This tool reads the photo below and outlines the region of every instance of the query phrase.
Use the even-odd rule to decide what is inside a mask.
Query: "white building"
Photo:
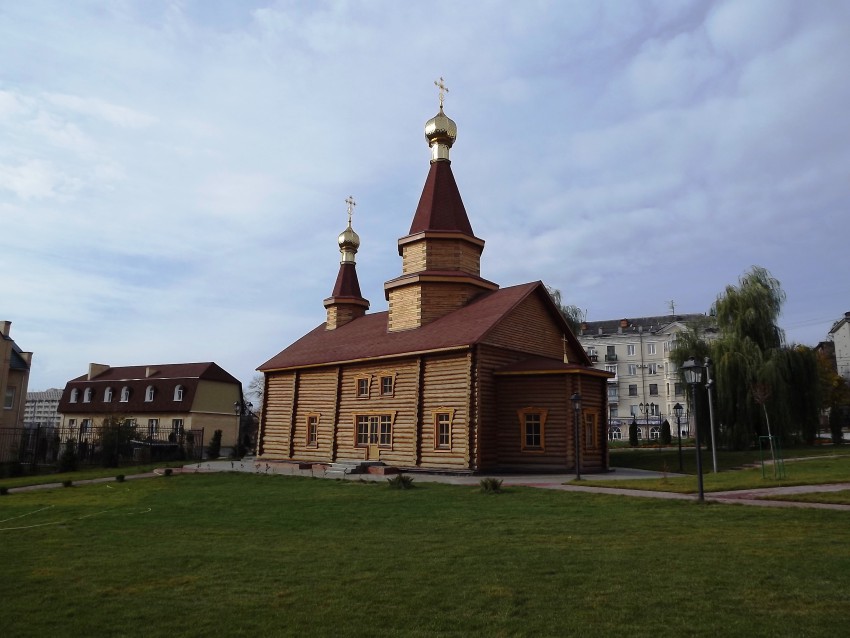
[[[637,422],[639,439],[659,439],[662,423],[666,420],[670,423],[672,436],[676,437],[676,420],[672,409],[678,403],[684,407],[685,413],[681,421],[682,437],[689,437],[692,430],[687,410],[686,389],[679,379],[677,368],[670,359],[678,335],[696,321],[705,322],[707,317],[701,314],[682,315],[599,321],[582,323],[578,338],[596,367],[616,374],[608,382],[609,440],[628,439],[628,428],[632,421]],[[717,333],[711,329],[706,331],[704,337],[712,339]]]
[[[47,427],[58,427],[61,423],[61,416],[58,412],[59,401],[62,394],[62,390],[53,388],[45,391],[27,393],[24,415],[24,424],[26,428]]]
[[[829,333],[834,345],[836,368],[838,374],[846,380],[850,382],[850,312],[846,312],[843,318],[834,324]]]

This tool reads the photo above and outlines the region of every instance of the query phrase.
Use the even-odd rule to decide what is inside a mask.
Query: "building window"
[[[616,401],[618,398],[618,387],[615,385],[609,385],[607,391],[609,401],[612,400]]]
[[[658,364],[654,363],[649,363],[648,365],[647,363],[648,373],[651,374],[657,374],[658,370]]]
[[[311,447],[318,447],[318,430],[319,414],[311,414],[307,416],[306,439],[306,444]]]
[[[183,419],[172,419],[172,434],[178,438],[182,436],[184,427],[184,423]]]
[[[69,429],[73,431],[75,429],[76,425],[76,419],[69,419],[68,421],[68,425]]]
[[[658,384],[649,384],[649,394],[652,396],[657,396],[658,394]]]
[[[91,427],[91,419],[82,419],[80,427],[80,435],[86,434],[90,431]]]
[[[362,375],[355,378],[356,396],[358,398],[369,398],[370,393],[371,377],[366,375]]]
[[[129,402],[130,390],[128,386],[124,386],[121,391],[120,398],[120,402]]]
[[[622,432],[620,426],[611,426],[609,433],[609,440],[622,440]]]
[[[173,401],[182,401],[184,394],[184,387],[181,385],[176,385],[174,392]]]
[[[391,447],[392,443],[392,427],[394,415],[388,414],[381,414],[377,415],[356,415],[356,444],[359,446],[374,445],[378,445],[382,447]]]
[[[128,428],[135,430],[136,425],[136,421],[135,418],[126,418],[124,421],[124,425]]]
[[[637,365],[635,364],[628,364],[628,375],[633,376],[637,374]]]
[[[148,419],[148,433],[151,438],[158,436],[159,432],[159,420],[155,418],[151,418],[153,419]]]
[[[528,407],[518,411],[521,428],[521,448],[524,451],[541,452],[545,450],[545,423],[547,411],[539,408]]]
[[[630,408],[630,414],[632,417],[636,417],[639,412],[639,409],[637,405],[631,405]]]
[[[380,377],[381,387],[381,396],[393,396],[394,390],[394,375],[385,375]]]
[[[628,392],[629,396],[638,396],[637,384],[630,384],[628,388]]]
[[[618,370],[618,366],[616,364],[610,365],[612,364],[606,364],[605,367],[605,371],[608,372],[613,373],[616,375]]]
[[[104,397],[103,401],[108,403],[112,401],[113,397],[113,390],[111,387],[107,387],[104,392]]]
[[[153,386],[148,386],[146,390],[145,398],[145,402],[151,402],[155,399],[154,398],[155,391]]]
[[[650,355],[655,355],[656,353],[656,343],[654,342],[650,342],[646,344],[647,348],[647,354]]]
[[[433,412],[435,449],[450,450],[452,446],[452,424],[454,413],[454,409],[444,408],[439,408]]]
[[[660,427],[656,426],[652,426],[649,431],[650,439],[655,440],[660,438]]]
[[[678,382],[674,383],[674,392],[675,396],[682,396],[683,394],[683,384]]]
[[[594,413],[584,413],[585,435],[585,450],[592,450],[597,448],[597,430],[596,426],[597,420],[597,415]]]
[[[610,415],[613,419],[614,418],[618,417],[618,406],[616,405],[610,405],[609,408]]]
[[[16,387],[7,387],[5,392],[4,401],[4,409],[11,410],[14,406],[16,391]]]
[[[92,398],[92,394],[93,394],[92,388],[86,388],[84,392],[83,401],[83,402],[88,403],[90,403]]]
[[[627,355],[630,356],[635,356],[636,352],[636,349],[635,344],[627,344]]]
[[[77,388],[73,388],[71,391],[70,398],[70,402],[73,403],[77,403],[79,394],[79,390]]]

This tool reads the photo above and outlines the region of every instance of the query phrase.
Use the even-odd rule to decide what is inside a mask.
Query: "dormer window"
[[[125,387],[122,387],[120,398],[120,402],[129,402],[130,390],[128,386],[123,386]]]
[[[145,402],[152,402],[154,399],[154,395],[155,391],[153,386],[148,386],[146,390],[145,398]]]
[[[103,401],[108,403],[112,401],[113,399],[113,390],[111,387],[107,387],[104,392],[104,397]]]
[[[92,394],[93,392],[91,388],[86,388],[84,392],[83,402],[88,403],[90,403],[92,398]]]
[[[184,387],[181,385],[177,385],[174,390],[174,398],[173,396],[174,401],[182,401],[184,394]]]
[[[78,403],[79,391],[77,388],[75,388],[71,390],[70,398],[70,402],[73,403]]]

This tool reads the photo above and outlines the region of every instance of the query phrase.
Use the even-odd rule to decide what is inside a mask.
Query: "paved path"
[[[801,501],[767,500],[768,496],[850,490],[850,482],[836,484],[778,487],[706,493],[705,500],[711,502],[768,507],[824,509],[850,511],[850,505],[816,503]],[[506,486],[512,485],[566,491],[662,499],[697,501],[697,495],[668,492],[628,489],[613,487],[592,487],[579,484],[573,474],[498,474],[489,476],[501,479]],[[176,473],[244,472],[248,473],[324,477],[325,473],[318,469],[299,469],[297,464],[257,462],[252,459],[207,461],[172,469]],[[417,482],[435,482],[458,485],[477,485],[484,475],[453,475],[422,472],[410,472]],[[587,475],[595,481],[648,478],[661,478],[663,473],[627,468],[613,468],[610,473]],[[62,487],[62,483],[49,483],[8,489],[9,493],[58,488]],[[384,481],[388,476],[373,474],[349,474],[344,478],[351,480]],[[160,476],[164,473],[161,469],[149,473],[125,476],[126,480],[132,480]],[[75,481],[75,485],[115,482],[114,477]],[[684,475],[667,473],[667,477],[676,477]]]

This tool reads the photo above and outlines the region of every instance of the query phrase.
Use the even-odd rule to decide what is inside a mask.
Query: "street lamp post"
[[[683,406],[677,402],[673,407],[673,411],[676,418],[678,438],[678,449],[679,471],[681,474],[683,471],[683,463],[681,439],[681,417],[684,411]]]
[[[577,392],[571,396],[571,401],[573,406],[574,416],[574,437],[575,459],[575,465],[576,481],[581,480],[580,461],[580,424],[581,402],[581,395]]]
[[[234,411],[238,419],[237,424],[237,437],[236,446],[237,452],[243,444],[243,414],[250,415],[253,407],[252,402],[245,402],[243,398],[233,403]],[[247,446],[245,446],[246,450],[247,452]]]
[[[645,415],[645,419],[647,427],[646,434],[648,442],[651,438],[650,431],[649,418],[652,413],[654,415],[656,404],[652,403],[640,403],[639,406],[640,412]]]
[[[703,366],[698,363],[695,358],[691,357],[682,365],[682,370],[686,381],[691,388],[692,392],[692,398],[694,406],[693,410],[695,422],[695,434],[696,456],[698,483],[698,498],[699,502],[704,502],[704,496],[700,442],[697,405],[697,386],[702,382],[703,370]]]
[[[711,377],[711,372],[712,362],[710,357],[705,357],[706,382],[705,386],[708,394],[708,398],[710,422],[711,442],[712,450],[713,472],[717,474],[717,467],[715,422],[713,406],[713,400],[712,391],[714,382]]]

